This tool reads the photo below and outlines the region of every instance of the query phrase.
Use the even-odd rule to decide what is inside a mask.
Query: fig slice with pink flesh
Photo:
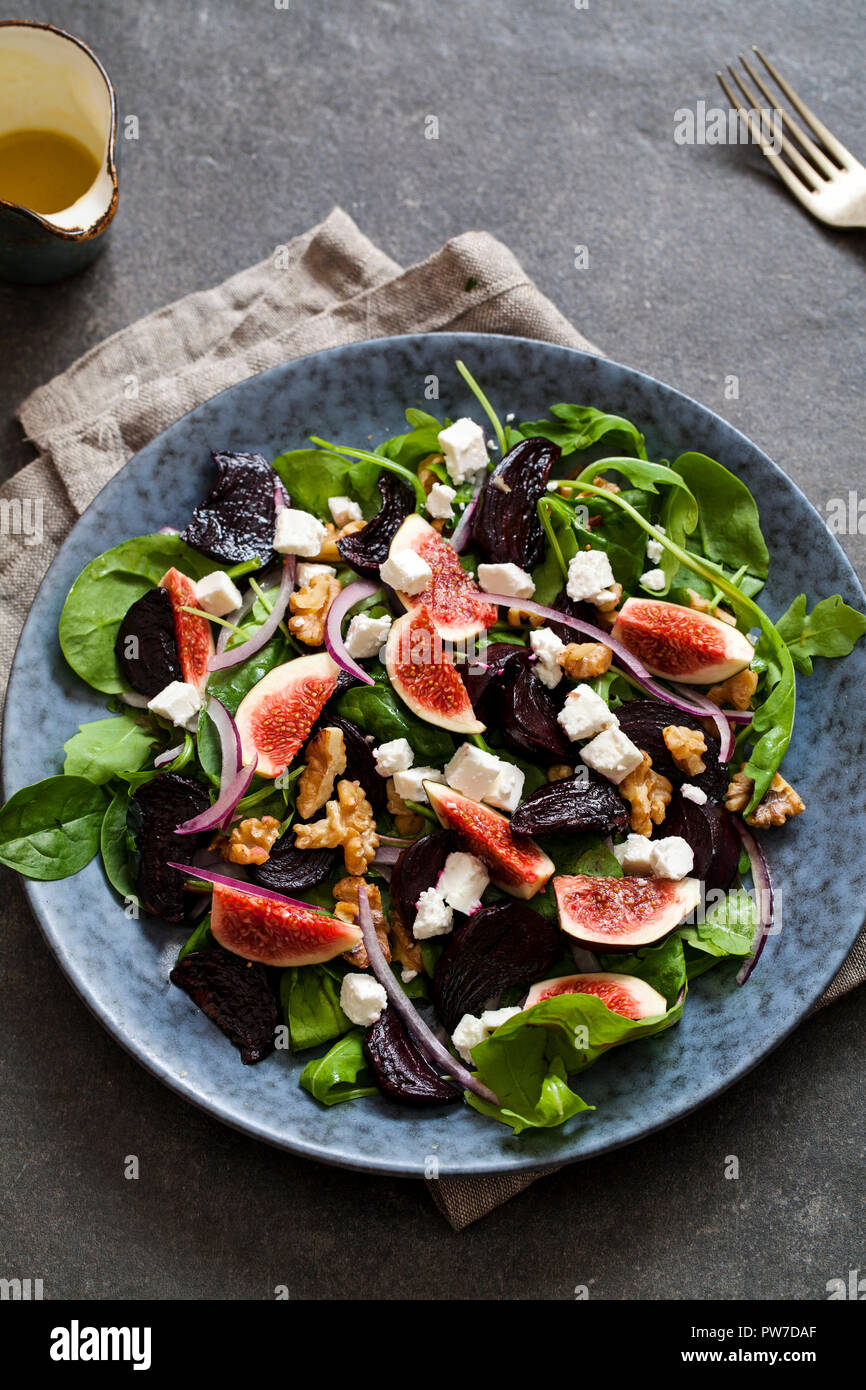
[[[235,713],[235,722],[241,737],[242,760],[245,765],[257,756],[257,775],[274,779],[290,764],[305,741],[336,686],[339,668],[329,655],[323,652],[297,658],[276,667],[265,675],[244,697]]]
[[[649,672],[687,684],[709,684],[723,681],[747,667],[752,661],[754,650],[747,637],[736,628],[708,614],[662,600],[631,597],[622,605],[611,635],[642,661]]]
[[[208,679],[208,663],[215,653],[211,624],[208,620],[195,614],[182,611],[187,607],[199,607],[193,581],[172,566],[162,577],[158,586],[166,591],[171,602],[177,650],[183,681],[203,691]]]
[[[409,612],[392,624],[385,650],[385,663],[388,676],[395,691],[411,711],[427,722],[459,734],[483,733],[485,726],[475,715],[465,686],[440,634],[433,625],[426,607],[422,606]]]
[[[417,513],[411,513],[402,524],[391,542],[388,558],[394,558],[400,551],[411,549],[423,558],[432,570],[432,578],[426,589],[417,595],[411,596],[398,591],[400,602],[410,611],[423,606],[427,609],[431,622],[444,640],[459,642],[485,630],[497,621],[498,608],[482,599],[476,580],[462,567],[459,556],[454,547]]]
[[[635,1020],[664,1015],[667,1011],[667,1003],[663,996],[646,982],[635,976],[604,972],[559,977],[538,982],[531,987],[523,1009],[528,1009],[549,999],[571,994],[591,994],[601,999],[608,1009],[624,1017]]]
[[[658,942],[671,933],[697,906],[701,897],[701,883],[696,877],[677,880],[632,876],[619,878],[576,874],[557,876],[553,881],[562,930],[588,947],[610,952],[629,950]]]
[[[214,884],[211,914],[211,932],[217,942],[225,949],[247,960],[282,968],[322,963],[354,948],[361,940],[361,929],[320,911],[270,897],[260,896],[239,884],[237,888]]]
[[[507,817],[443,784],[424,782],[427,797],[441,824],[456,833],[467,850],[478,857],[488,869],[494,884],[513,896],[526,900],[543,890],[554,871],[554,863],[531,838],[514,834]]]

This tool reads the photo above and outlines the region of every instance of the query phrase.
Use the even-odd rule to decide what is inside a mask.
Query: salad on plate
[[[369,448],[317,438],[270,461],[255,453],[215,453],[213,487],[183,527],[127,540],[89,562],[71,588],[60,616],[59,643],[71,670],[107,699],[107,712],[66,739],[62,772],[16,792],[0,811],[0,862],[43,881],[75,874],[98,855],[127,916],[185,928],[168,1007],[181,1008],[184,992],[252,1065],[279,1051],[308,1054],[299,1084],[325,1106],[383,1095],[400,1107],[466,1103],[517,1132],[558,1125],[587,1109],[574,1078],[611,1047],[649,1038],[678,1023],[692,982],[712,966],[731,967],[731,989],[743,985],[781,924],[760,833],[776,834],[807,808],[780,768],[794,731],[797,674],[810,675],[814,657],[844,657],[866,630],[866,618],[833,595],[810,605],[803,593],[774,621],[758,602],[770,565],[755,499],[734,472],[698,452],[652,461],[635,423],[589,405],[557,404],[534,422],[500,416],[462,362],[456,367],[479,403],[474,417],[449,420],[410,407],[405,431]]]

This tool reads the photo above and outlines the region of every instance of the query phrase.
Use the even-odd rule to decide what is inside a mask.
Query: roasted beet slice
[[[458,669],[476,714],[482,720],[489,722],[488,717],[495,707],[504,677],[506,665],[510,657],[521,657],[528,664],[529,657],[526,649],[519,644],[511,643],[491,643],[479,653],[478,660],[459,663]]]
[[[121,672],[128,683],[134,690],[149,697],[154,696],[172,682],[183,680],[176,642],[174,616],[170,598],[165,588],[155,587],[148,591],[132,605],[121,622],[115,644],[115,652]]]
[[[505,666],[498,701],[498,726],[506,746],[518,755],[546,766],[556,763],[573,764],[574,749],[557,720],[557,706],[550,692],[530,669],[526,657],[522,654],[508,660]]]
[[[259,558],[262,568],[278,559],[273,550],[276,517],[275,490],[279,480],[267,460],[261,454],[214,452],[212,458],[217,470],[217,481],[208,498],[195,508],[191,522],[182,534],[182,539],[204,554],[232,565]]]
[[[586,622],[595,628],[599,628],[599,614],[593,605],[571,599],[563,588],[551,605],[563,614]],[[551,621],[548,625],[564,643],[579,643],[593,639],[584,637],[573,628]]]
[[[169,980],[189,995],[198,1008],[210,1018],[239,1050],[243,1064],[254,1064],[266,1057],[274,1049],[274,1032],[277,1025],[277,1005],[263,966],[218,948],[189,953],[171,972]]]
[[[676,792],[672,798],[662,825],[654,831],[655,838],[672,835],[683,837],[692,848],[694,855],[693,876],[703,881],[707,890],[721,889],[727,891],[736,875],[742,845],[733,818],[724,805],[709,801],[704,804],[698,804]]]
[[[651,700],[626,701],[616,712],[623,732],[640,748],[650,755],[654,770],[668,778],[676,788],[686,782],[698,786],[713,800],[722,800],[728,784],[729,774],[718,758],[719,741],[717,737],[705,730],[699,719],[663,702]],[[664,741],[663,729],[672,724],[704,732],[708,751],[702,755],[706,766],[704,773],[693,775],[684,774],[675,764]]]
[[[339,851],[327,849],[315,850],[301,850],[294,846],[292,833],[290,830],[275,847],[264,864],[251,866],[247,870],[248,877],[254,884],[291,896],[324,882],[331,873],[339,858]]]
[[[511,817],[511,829],[517,833],[531,835],[561,832],[592,832],[606,834],[615,830],[623,832],[629,825],[629,809],[612,784],[588,768],[586,774],[562,779],[539,788],[522,802]]]
[[[437,1012],[448,1032],[452,1034],[464,1013],[478,1013],[489,999],[497,997],[507,988],[530,983],[544,976],[560,953],[559,933],[551,923],[525,904],[517,901],[505,901],[478,910],[453,936],[438,962],[434,973],[434,996]]]
[[[546,545],[544,533],[537,511],[538,500],[544,494],[551,468],[560,456],[560,447],[543,438],[535,437],[520,442],[502,458],[490,476],[481,496],[472,521],[472,535],[476,547],[485,558],[499,562],[512,562],[524,569],[531,569],[544,558]]]
[[[450,831],[441,831],[420,838],[402,851],[394,866],[390,882],[390,893],[405,927],[411,931],[414,924],[418,899],[423,891],[435,885],[443,869],[448,855],[456,849],[456,839]]]
[[[127,824],[135,845],[135,869],[138,894],[146,911],[169,922],[178,922],[195,913],[196,896],[184,891],[184,875],[168,866],[170,861],[188,862],[192,852],[207,836],[175,835],[176,826],[207,809],[210,803],[206,792],[198,782],[179,774],[167,772],[159,775],[143,785],[130,799]]]
[[[362,529],[338,540],[337,548],[343,560],[364,577],[376,578],[381,564],[387,559],[391,543],[405,518],[414,510],[415,501],[412,491],[392,474],[383,472],[378,479],[378,487],[382,503],[380,511],[368,521]]]
[[[383,808],[386,801],[386,780],[377,773],[372,748],[357,725],[342,717],[326,712],[317,722],[314,731],[324,727],[336,727],[342,730],[347,759],[345,771],[339,777],[359,781],[375,813]]]
[[[364,1053],[379,1088],[389,1098],[408,1105],[425,1106],[454,1103],[462,1098],[462,1090],[459,1085],[443,1079],[417,1047],[393,1008],[384,1010],[378,1021],[366,1031],[363,1046]]]

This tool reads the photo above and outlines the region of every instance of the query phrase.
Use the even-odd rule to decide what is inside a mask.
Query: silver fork
[[[733,66],[728,64],[728,71],[749,105],[747,109],[719,71],[717,77],[728,100],[747,120],[750,132],[773,167],[794,195],[812,215],[823,222],[837,227],[866,228],[866,169],[827,128],[803,101],[757,47],[753,46],[754,53],[823,148],[819,147],[794,117],[785,110],[743,54],[738,55],[743,67],[772,110],[780,112],[782,118],[781,155],[767,138],[766,127],[754,114],[761,105],[754,91]],[[797,144],[784,133],[786,129],[794,136]]]

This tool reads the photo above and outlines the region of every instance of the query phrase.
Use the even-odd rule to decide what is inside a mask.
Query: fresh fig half
[[[543,834],[563,832],[592,832],[602,834],[626,830],[629,823],[629,808],[610,782],[588,769],[589,777],[583,775],[564,778],[537,789],[518,806],[511,818],[511,830],[520,834]]]
[[[538,516],[537,502],[544,495],[551,468],[561,454],[560,447],[541,436],[521,441],[502,458],[488,478],[472,520],[472,536],[476,547],[486,559],[513,563],[525,570],[532,570],[544,557],[546,547],[544,531]]]
[[[342,559],[358,573],[367,578],[377,578],[380,566],[387,560],[391,544],[405,518],[414,510],[414,493],[392,474],[384,471],[379,475],[378,484],[381,501],[380,511],[367,522],[361,530],[340,538],[336,544]]]
[[[608,1009],[629,1019],[636,1020],[663,1015],[667,1012],[667,1003],[664,997],[650,985],[638,977],[605,972],[578,974],[541,981],[531,987],[524,1005],[528,1009],[546,1000],[568,994],[591,994],[601,999]]]
[[[493,625],[497,621],[498,609],[483,599],[475,579],[462,567],[458,553],[451,544],[417,513],[411,513],[402,524],[394,537],[389,550],[389,558],[407,549],[413,550],[427,562],[432,572],[432,577],[426,589],[416,596],[398,593],[401,604],[410,611],[425,607],[429,616],[429,621],[443,639],[455,643],[463,641]]]
[[[649,754],[654,770],[665,777],[677,788],[686,782],[700,787],[712,800],[721,800],[729,783],[729,773],[719,760],[719,741],[715,733],[706,731],[697,718],[660,701],[639,699],[625,702],[617,711],[620,728],[639,748]],[[675,763],[664,741],[663,730],[672,724],[704,732],[707,750],[702,756],[706,770],[700,774],[685,774]]]
[[[276,519],[275,488],[280,481],[269,463],[261,454],[221,452],[213,452],[212,457],[217,473],[216,483],[208,498],[195,508],[191,522],[182,534],[182,539],[202,553],[231,565],[258,559],[262,568],[277,560],[273,547]]]
[[[632,597],[627,599],[618,613],[612,636],[640,659],[651,673],[689,684],[709,684],[723,681],[750,665],[755,652],[747,637],[736,628],[708,614],[666,601]]]
[[[211,914],[211,931],[217,942],[227,950],[248,961],[257,961],[265,965],[285,968],[325,962],[355,947],[361,940],[360,928],[311,908],[257,895],[254,889],[214,884]]]
[[[293,659],[272,669],[243,698],[235,714],[235,721],[241,738],[243,763],[258,757],[257,772],[259,776],[275,778],[290,764],[307,738],[323,707],[335,689],[339,668],[329,655],[323,652]]]
[[[325,713],[317,722],[314,731],[324,727],[338,728],[342,732],[346,751],[346,767],[341,776],[349,780],[359,782],[375,812],[384,808],[386,800],[386,781],[378,774],[371,746],[357,725],[342,717]]]
[[[201,1011],[216,1024],[240,1052],[242,1062],[248,1065],[257,1063],[273,1051],[275,1031],[278,1019],[276,1002],[263,965],[243,961],[237,956],[218,948],[188,954],[170,973],[171,982],[186,992]]]
[[[384,1009],[379,1019],[366,1031],[363,1043],[364,1054],[380,1090],[391,1099],[408,1105],[425,1106],[455,1103],[462,1098],[462,1087],[442,1077],[415,1045],[403,1023],[393,1009]]]
[[[249,866],[246,872],[251,883],[292,897],[327,880],[337,862],[340,851],[327,849],[315,850],[300,850],[293,845],[291,835],[286,835],[271,851],[267,860],[262,864]]]
[[[686,840],[694,854],[693,876],[703,881],[707,891],[716,889],[727,890],[733,881],[737,871],[742,844],[733,817],[724,805],[709,800],[703,804],[698,804],[676,792],[668,807],[663,826],[659,833],[666,836],[678,836]]]
[[[389,887],[392,899],[397,907],[402,922],[410,933],[414,925],[418,900],[422,892],[435,885],[444,867],[447,857],[456,847],[455,837],[448,831],[439,831],[420,838],[403,850],[394,865]]]
[[[175,622],[171,600],[165,589],[154,586],[132,605],[121,622],[115,644],[115,652],[122,675],[133,690],[151,699],[172,682],[181,680],[182,676],[175,635]]]
[[[165,772],[143,784],[131,797],[127,815],[127,827],[134,844],[134,874],[139,897],[146,911],[169,922],[180,922],[193,913],[196,906],[195,898],[184,890],[184,875],[169,866],[169,861],[186,859],[190,852],[190,836],[175,835],[177,825],[209,809],[208,794],[198,782],[176,773]],[[194,843],[203,842],[199,836]]]
[[[426,782],[424,786],[430,803],[441,824],[454,832],[467,850],[483,861],[496,885],[517,898],[528,899],[543,890],[554,871],[553,861],[528,837],[515,835],[507,818],[489,807],[471,799],[443,784]]]
[[[188,607],[198,607],[194,584],[188,577],[172,566],[161,579],[160,586],[169,596],[173,613],[176,646],[183,680],[203,692],[208,678],[208,664],[215,651],[211,626],[209,620],[183,610]]]
[[[549,921],[523,903],[505,901],[478,910],[453,935],[435,966],[433,986],[437,1014],[451,1034],[465,1013],[478,1013],[490,999],[498,998],[504,989],[527,983],[550,968],[561,950],[558,932]]]
[[[385,666],[393,688],[410,710],[427,722],[455,733],[466,734],[483,732],[485,725],[476,718],[464,684],[440,634],[433,625],[426,606],[411,610],[391,625],[385,650]]]
[[[677,927],[701,901],[701,884],[695,877],[676,880],[630,876],[620,878],[582,875],[562,875],[553,879],[561,927],[566,933],[587,946],[609,952],[633,949],[660,941]]]

